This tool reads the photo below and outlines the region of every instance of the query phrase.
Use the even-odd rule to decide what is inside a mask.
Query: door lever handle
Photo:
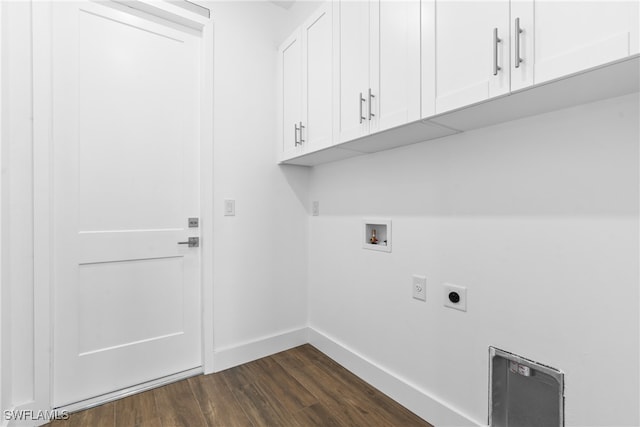
[[[199,237],[190,237],[189,236],[188,241],[180,242],[176,242],[179,244],[185,244],[189,246],[187,247],[199,247]]]

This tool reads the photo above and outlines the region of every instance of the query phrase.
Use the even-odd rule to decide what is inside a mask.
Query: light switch
[[[235,216],[235,200],[228,199],[224,199],[224,215],[227,216]]]

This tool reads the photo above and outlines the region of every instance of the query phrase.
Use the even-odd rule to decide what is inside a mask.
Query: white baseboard
[[[450,405],[430,395],[424,391],[371,362],[342,344],[326,335],[310,327],[308,331],[309,343],[350,371],[368,383],[427,421],[437,427],[487,426],[485,424],[472,421],[472,419]]]
[[[298,329],[266,337],[232,347],[214,351],[213,360],[213,371],[217,372],[262,358],[283,351],[308,343],[307,328]]]

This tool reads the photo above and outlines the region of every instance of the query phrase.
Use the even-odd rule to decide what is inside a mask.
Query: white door
[[[509,92],[509,44],[510,40],[509,27],[509,0],[481,1],[464,1],[436,0],[436,112],[439,113],[482,101]]]
[[[637,0],[616,1],[612,0],[590,1],[542,1],[538,0],[534,3],[535,13],[535,82],[539,83],[620,59],[639,52],[639,4]]]
[[[303,147],[301,139],[302,113],[302,39],[300,31],[296,31],[293,35],[288,38],[282,45],[279,52],[280,67],[282,104],[280,114],[281,160],[285,160],[301,153]]]
[[[201,366],[200,249],[177,243],[198,235],[198,228],[187,228],[188,217],[199,217],[199,126],[200,38],[96,3],[82,2],[56,2],[53,8],[53,139],[54,285],[53,406],[58,407]]]
[[[326,2],[302,25],[303,51],[303,129],[301,135],[306,151],[312,151],[327,147],[332,144],[333,78],[333,18],[332,14],[333,2]]]
[[[349,141],[368,134],[370,117],[368,113],[368,92],[371,87],[369,83],[369,1],[358,1],[342,0],[335,6],[339,7],[339,27],[340,47],[337,53],[339,73],[338,106],[336,113],[337,130],[339,142]]]
[[[374,96],[371,101],[371,108],[374,115],[371,121],[371,133],[388,129],[420,119],[421,91],[420,81],[421,77],[421,29],[420,0],[405,0],[401,1],[377,0],[371,2],[370,10],[371,18],[371,85]]]

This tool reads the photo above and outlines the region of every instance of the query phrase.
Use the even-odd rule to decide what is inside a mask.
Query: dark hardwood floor
[[[204,426],[229,427],[240,426],[255,427],[302,426],[361,426],[365,427],[388,426],[429,426],[431,425],[346,370],[310,345],[304,345],[284,352],[214,374],[197,376],[70,415],[69,419],[50,422],[49,427],[122,427],[197,427]]]

